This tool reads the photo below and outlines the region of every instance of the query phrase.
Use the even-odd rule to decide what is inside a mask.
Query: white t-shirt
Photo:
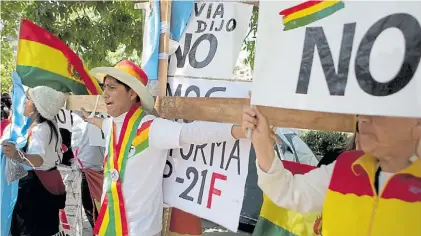
[[[61,139],[60,132],[58,132],[58,138],[59,136],[58,142],[53,133],[51,141],[50,143],[50,128],[46,122],[42,122],[44,123],[36,124],[32,129],[32,134],[28,140],[29,144],[26,154],[35,154],[40,155],[43,159],[43,163],[40,167],[34,168],[37,170],[48,170],[56,166],[62,158],[61,145]]]
[[[90,169],[97,171],[102,171],[103,169],[104,156],[105,148],[100,146],[94,146],[90,145],[89,138],[89,126],[94,126],[91,124],[89,124],[81,119],[77,114],[72,114],[74,121],[72,128],[72,139],[71,143],[73,151],[77,154],[74,155],[81,161],[82,165],[81,167],[79,161],[78,164],[81,168],[85,168]]]
[[[221,124],[210,122],[196,122],[185,124],[175,122],[163,119],[150,115],[146,115],[139,124],[139,129],[143,122],[154,120],[150,126],[149,131],[149,146],[140,153],[135,154],[132,148],[129,154],[129,158],[126,165],[124,181],[122,185],[123,194],[129,233],[130,236],[150,236],[158,234],[161,230],[162,226],[163,198],[163,173],[169,149],[178,148],[187,143],[196,144],[201,144],[211,142],[224,141],[232,139],[231,132],[232,125],[228,124]],[[127,112],[118,117],[105,119],[102,126],[103,131],[106,137],[106,154],[107,156],[112,123],[114,121],[116,128],[116,132],[117,142]],[[107,176],[104,181],[102,200],[103,201],[107,188]]]

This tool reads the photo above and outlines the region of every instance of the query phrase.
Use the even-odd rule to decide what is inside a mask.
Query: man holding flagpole
[[[225,141],[233,138],[237,139],[246,137],[240,126],[208,122],[197,122],[185,124],[158,118],[150,114],[154,113],[154,101],[146,86],[148,81],[146,73],[131,61],[123,60],[114,67],[101,67],[92,69],[91,73],[100,80],[104,80],[104,96],[107,112],[111,117],[107,119],[89,118],[89,113],[82,109],[86,120],[102,129],[106,137],[106,160],[104,168],[104,186],[101,207],[94,231],[98,235],[112,235],[149,236],[160,235],[162,227],[163,193],[162,189],[163,173],[169,149],[179,148],[187,144],[199,144]]]

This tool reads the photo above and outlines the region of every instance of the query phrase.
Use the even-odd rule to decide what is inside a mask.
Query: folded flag
[[[290,8],[283,10],[279,14],[283,16],[284,31],[286,31],[297,28],[307,25],[331,15],[336,12],[345,7],[344,2],[336,0],[311,0],[299,4]]]
[[[16,70],[22,80],[23,84],[29,87],[34,87],[40,85],[45,85],[63,92],[71,92],[76,95],[85,95],[89,94],[94,95],[102,94],[102,90],[94,76],[92,76],[87,68],[77,54],[72,51],[68,46],[57,37],[39,26],[28,20],[24,19],[21,23],[18,46],[17,61],[17,65]]]
[[[321,212],[316,212],[303,214],[280,207],[273,203],[264,193],[263,202],[259,218],[254,230],[253,236],[312,236],[321,235]],[[285,168],[293,174],[304,174],[317,167],[288,161],[282,161]]]

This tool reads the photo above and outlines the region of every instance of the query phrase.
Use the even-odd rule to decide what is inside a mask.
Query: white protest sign
[[[81,189],[81,171],[77,169],[73,169],[70,167],[62,166],[58,166],[58,170],[59,170],[63,180],[65,186],[66,192],[66,204],[64,210],[60,210],[59,215],[60,220],[59,231],[57,235],[64,236],[82,236],[83,232],[82,215]]]
[[[234,68],[244,40],[249,28],[250,19],[252,14],[252,5],[232,2],[206,1],[202,2],[196,2],[190,19],[185,31],[180,40],[180,44],[175,53],[171,55],[168,75],[198,77],[220,79],[232,78]]]
[[[307,2],[301,5],[302,1],[260,1],[259,10],[258,35],[252,97],[253,104],[296,109],[357,114],[421,117],[421,98],[420,94],[421,74],[420,62],[421,54],[421,3],[414,1],[337,1]]]
[[[65,110],[67,109],[62,108],[56,116],[57,123],[59,128],[61,128],[69,130],[71,132],[73,124],[73,120],[72,113],[70,110]]]
[[[251,143],[248,139],[236,140],[232,140],[220,143],[212,143],[200,145],[189,145],[182,148],[171,150],[164,173],[164,202],[172,206],[219,224],[233,231],[237,231],[244,194],[244,189],[248,171],[248,162]],[[169,78],[168,96],[199,97],[229,97],[238,98],[247,97],[250,86],[249,82],[236,82],[217,80],[210,80],[183,78]]]

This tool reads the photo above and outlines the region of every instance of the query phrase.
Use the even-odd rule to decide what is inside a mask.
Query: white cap
[[[54,117],[58,114],[60,110],[65,104],[67,96],[63,93],[46,86],[38,86],[30,89],[28,91],[30,98],[33,102],[37,110],[41,116],[49,120],[54,120]]]

